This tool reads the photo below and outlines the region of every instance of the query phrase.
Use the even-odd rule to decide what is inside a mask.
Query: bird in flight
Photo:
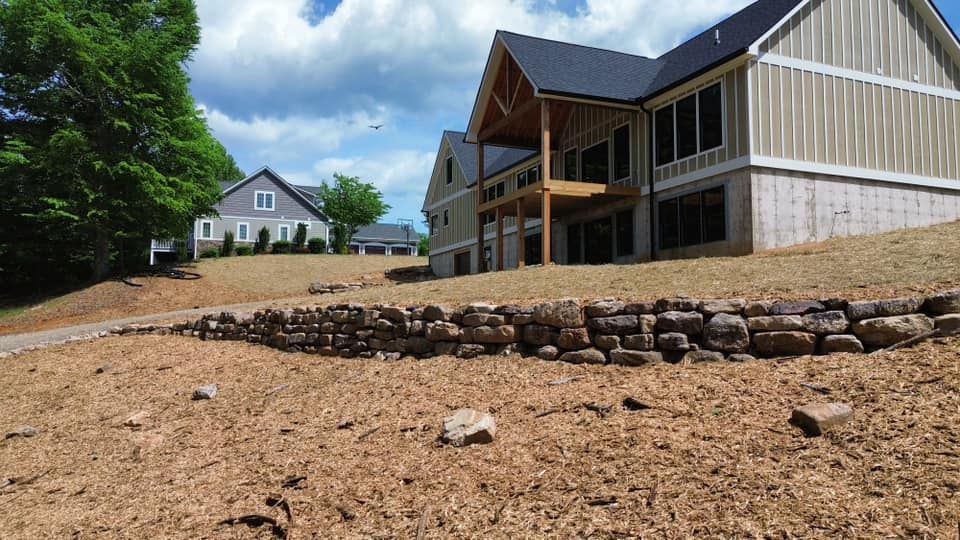
[[[381,129],[383,126],[383,124],[379,124],[375,125],[369,125],[368,127],[372,129],[377,130]]]

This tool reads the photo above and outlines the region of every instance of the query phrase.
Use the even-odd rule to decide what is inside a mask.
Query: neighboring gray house
[[[308,238],[322,238],[329,241],[329,220],[316,205],[316,188],[292,185],[268,167],[264,166],[243,180],[232,184],[223,182],[223,199],[215,207],[220,217],[204,217],[196,220],[188,245],[188,251],[192,251],[194,259],[206,249],[222,246],[225,230],[233,231],[235,246],[253,245],[261,228],[266,226],[270,233],[270,241],[292,240],[299,223],[305,223],[308,229]],[[175,253],[175,242],[168,240],[153,240],[150,257],[152,264],[166,253]]]
[[[420,236],[412,227],[396,224],[377,223],[372,225],[362,227],[353,238],[349,247],[351,253],[362,255],[417,255]]]

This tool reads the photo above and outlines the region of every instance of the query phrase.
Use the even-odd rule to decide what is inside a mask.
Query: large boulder
[[[621,337],[614,335],[598,335],[594,337],[594,342],[598,348],[605,350],[611,350],[621,348]]]
[[[496,432],[496,424],[494,418],[489,414],[471,409],[460,409],[444,420],[443,431],[441,438],[444,443],[457,447],[461,447],[476,444],[493,443]]]
[[[864,352],[864,347],[860,340],[855,335],[829,335],[824,337],[821,346],[821,350],[824,354],[847,353],[859,354]]]
[[[935,328],[939,330],[942,336],[951,336],[960,335],[960,313],[953,314],[949,314],[940,316],[935,318]]]
[[[960,313],[960,289],[944,292],[928,297],[924,303],[924,307],[928,312],[939,315],[943,314]]]
[[[436,342],[444,342],[442,341],[454,342],[459,341],[461,333],[461,328],[455,324],[447,322],[431,322],[426,325],[426,338],[431,341]]]
[[[655,308],[657,312],[678,311],[696,311],[700,306],[700,301],[696,299],[692,299],[687,297],[677,297],[673,298],[664,298],[656,301]]]
[[[921,308],[921,301],[916,298],[897,298],[895,299],[889,299],[873,301],[860,301],[850,302],[847,307],[847,314],[850,319],[855,321],[859,320],[877,318],[914,314]]]
[[[650,351],[654,349],[656,344],[655,334],[651,333],[626,336],[623,341],[623,348],[628,349],[642,351]]]
[[[625,307],[625,303],[615,300],[600,300],[586,306],[585,310],[587,317],[595,318],[616,316],[622,313]]]
[[[849,330],[850,326],[849,320],[843,311],[827,311],[805,315],[802,317],[803,325],[803,329],[808,332],[814,333],[819,335],[838,334],[844,334]]]
[[[934,329],[934,320],[924,315],[918,314],[884,317],[861,320],[853,323],[853,331],[865,345],[879,347],[886,347],[925,333]]]
[[[817,312],[825,311],[825,307],[822,303],[815,301],[798,301],[794,302],[778,302],[768,309],[768,315],[776,316],[779,315],[804,315]]]
[[[450,307],[439,305],[431,305],[425,307],[423,311],[423,317],[428,321],[434,322],[432,321],[449,322],[454,311]]]
[[[601,365],[606,363],[606,358],[603,352],[594,348],[590,348],[582,350],[566,352],[559,357],[559,361],[575,364],[597,364]]]
[[[479,344],[460,344],[456,350],[456,357],[463,359],[472,359],[482,355],[486,354],[486,346]]]
[[[768,315],[770,309],[773,305],[773,301],[753,301],[746,304],[743,310],[743,315],[747,317],[759,317]]]
[[[687,363],[706,363],[721,362],[725,360],[724,354],[716,351],[700,350],[686,352],[682,359],[682,362]]]
[[[585,349],[591,346],[591,342],[589,334],[586,328],[565,328],[560,330],[559,337],[556,344],[562,349],[571,350],[578,350]]]
[[[703,316],[698,312],[667,311],[658,315],[656,326],[660,332],[676,332],[691,335],[701,335],[703,327]]]
[[[768,357],[802,355],[809,355],[814,353],[817,341],[816,335],[803,332],[766,332],[753,335],[753,342],[759,355]]]
[[[396,323],[402,323],[407,321],[408,317],[408,312],[402,308],[394,306],[384,306],[380,309],[382,317]]]
[[[536,350],[536,357],[543,360],[551,361],[556,360],[560,356],[560,352],[558,348],[554,346],[550,345],[546,345],[541,347]]]
[[[571,328],[583,326],[584,322],[582,309],[579,301],[575,299],[564,299],[556,301],[544,303],[536,306],[533,313],[535,322],[542,325],[546,325],[558,328]]]
[[[658,346],[661,350],[668,351],[687,351],[691,348],[686,334],[677,332],[667,332],[659,335],[657,339]]]
[[[498,326],[506,324],[506,317],[503,315],[482,313],[478,312],[465,314],[462,318],[462,325],[473,327],[486,326]]]
[[[758,332],[785,331],[801,330],[803,327],[803,320],[801,316],[797,315],[791,315],[787,316],[762,316],[750,317],[747,321],[749,331]]]
[[[523,326],[523,342],[532,345],[537,345],[541,346],[548,345],[553,345],[557,343],[558,335],[558,331],[554,328],[550,326],[534,324]]]
[[[626,349],[616,349],[609,352],[613,363],[625,366],[639,366],[656,363],[659,363],[663,361],[662,353],[655,351],[642,351]]]
[[[711,318],[709,322],[704,326],[703,335],[703,344],[704,348],[715,351],[730,352],[746,352],[750,346],[750,336],[746,322],[741,316],[725,313],[719,313]]]
[[[494,327],[486,326],[477,327],[473,329],[473,338],[474,342],[484,344],[501,344],[514,343],[519,341],[519,335],[515,326],[508,325]]]
[[[638,327],[638,316],[634,315],[621,315],[617,316],[594,318],[588,319],[587,323],[588,327],[600,333],[605,334],[623,335],[633,333]]]
[[[396,352],[401,352],[413,354],[423,354],[432,352],[434,350],[435,344],[424,337],[414,336],[415,337],[402,338],[397,340],[397,348],[400,350]]]
[[[746,300],[742,299],[718,299],[714,300],[703,300],[700,307],[700,311],[707,316],[711,316],[722,313],[735,315],[739,315],[746,305]]]

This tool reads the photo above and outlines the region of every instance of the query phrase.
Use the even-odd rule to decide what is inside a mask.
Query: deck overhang
[[[518,214],[518,200],[526,217],[541,217],[542,209],[541,199],[545,190],[551,191],[552,213],[555,218],[568,213],[582,210],[620,198],[629,197],[641,197],[642,189],[637,187],[553,180],[534,183],[503,197],[481,204],[477,212],[482,215],[501,209],[502,215],[515,218]]]

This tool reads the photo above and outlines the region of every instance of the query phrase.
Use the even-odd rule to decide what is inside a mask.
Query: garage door
[[[409,248],[405,247],[393,247],[392,250],[392,254],[395,255],[409,255],[410,253]]]
[[[367,245],[365,248],[365,253],[368,255],[386,255],[386,248],[383,246],[378,246]]]

